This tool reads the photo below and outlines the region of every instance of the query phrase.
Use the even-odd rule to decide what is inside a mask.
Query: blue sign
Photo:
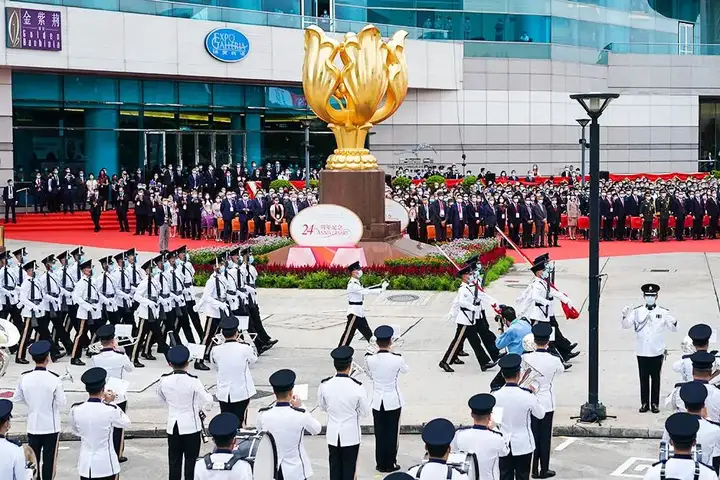
[[[248,55],[250,48],[249,41],[246,36],[239,31],[231,28],[219,28],[212,31],[206,36],[205,43],[206,49],[211,56],[219,61],[228,63],[237,62],[243,59]]]

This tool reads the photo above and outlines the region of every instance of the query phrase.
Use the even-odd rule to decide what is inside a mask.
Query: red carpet
[[[12,223],[4,224],[6,237],[13,238],[10,234],[22,234],[32,232],[40,232],[51,233],[72,231],[76,233],[88,231],[93,234],[94,225],[91,219],[89,211],[78,211],[72,214],[54,213],[41,214],[31,213],[21,214],[17,215],[17,223]],[[100,219],[101,227],[110,229],[119,230],[119,225],[117,220],[117,216],[114,210],[102,212]],[[135,229],[135,216],[132,210],[128,213],[128,220],[131,230]],[[49,241],[45,239],[41,241]]]

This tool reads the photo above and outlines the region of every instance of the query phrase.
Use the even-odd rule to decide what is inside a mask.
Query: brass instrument
[[[20,334],[18,330],[12,322],[0,318],[0,378],[3,377],[7,370],[12,357],[9,352],[9,348],[17,345],[20,339]]]
[[[257,335],[256,333],[251,333],[246,330],[241,330],[243,331],[239,331],[238,339],[245,343],[249,344],[252,348],[256,356],[258,355],[257,348],[254,341]],[[212,338],[212,342],[216,345],[221,345],[225,343],[225,338],[222,333],[218,333]]]
[[[118,337],[114,349],[123,349],[135,345],[138,341],[140,337]],[[104,348],[101,341],[98,341],[88,346],[87,350],[88,354],[93,355],[99,354]]]
[[[681,344],[681,350],[684,356],[685,355],[690,355],[696,353],[696,349],[691,338],[689,336],[685,336]]]
[[[534,336],[531,332],[523,337],[522,345],[525,352],[533,352],[536,350],[536,346]]]
[[[523,360],[521,367],[521,374],[520,378],[518,382],[518,386],[526,388],[532,387],[536,389],[538,385],[536,381],[539,377],[543,376],[541,372],[540,372],[530,364]]]
[[[36,456],[33,450],[27,445],[23,445],[23,450],[25,458],[26,480],[38,480],[38,466]]]

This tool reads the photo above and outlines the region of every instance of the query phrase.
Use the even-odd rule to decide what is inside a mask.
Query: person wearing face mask
[[[642,242],[647,243],[652,242],[652,225],[656,212],[656,203],[653,199],[650,192],[646,191],[644,199],[641,201],[640,208],[640,213],[643,219],[643,225]]]
[[[244,192],[242,196],[242,199],[237,201],[237,206],[238,216],[240,224],[239,241],[244,242],[248,241],[249,231],[249,220],[252,215],[252,205],[249,199],[248,193]]]
[[[441,242],[446,240],[446,224],[448,212],[448,206],[444,199],[440,196],[438,196],[436,201],[430,206],[430,216],[431,222],[435,227],[435,235],[436,241]]]
[[[262,192],[258,192],[252,204],[252,212],[254,224],[254,232],[255,236],[266,236],[266,221],[268,220],[269,204]]]
[[[10,216],[12,218],[12,223],[16,223],[16,206],[18,202],[18,197],[16,189],[14,183],[12,179],[7,179],[7,186],[3,190],[3,201],[5,204],[5,224],[9,223]]]
[[[671,201],[665,190],[661,190],[659,198],[655,202],[656,211],[658,215],[659,225],[658,237],[661,242],[667,241],[669,220],[671,213]]]
[[[452,231],[452,240],[463,238],[465,225],[467,220],[463,205],[460,197],[458,196],[455,202],[450,207],[448,217],[448,221],[450,222]]]
[[[533,245],[536,247],[544,248],[545,244],[545,228],[547,217],[547,212],[542,195],[537,195],[535,198],[535,202],[531,205],[532,217],[535,227],[535,233],[533,241]]]
[[[611,193],[606,191],[604,198],[601,199],[600,204],[600,212],[602,224],[602,241],[612,241],[613,237],[614,207]]]
[[[547,235],[548,247],[559,247],[558,240],[560,228],[560,223],[561,211],[557,201],[557,198],[553,196],[551,199],[550,204],[546,206],[547,212],[548,231]]]
[[[647,283],[641,286],[644,298],[644,304],[634,308],[627,306],[622,309],[621,327],[625,329],[634,329],[636,336],[636,351],[639,373],[641,406],[639,412],[644,413],[651,409],[653,413],[659,413],[660,389],[661,371],[666,347],[664,337],[664,331],[678,332],[678,322],[666,309],[657,305],[657,300],[660,287],[656,284]]]
[[[709,239],[715,239],[716,237],[718,226],[718,218],[720,214],[720,209],[718,205],[716,194],[712,193],[710,195],[706,194],[702,195],[705,202],[707,214],[709,217],[709,223],[707,231],[707,235]]]
[[[706,212],[705,208],[705,204],[702,198],[694,191],[692,191],[688,204],[687,213],[693,216],[692,237],[695,240],[700,240],[703,235],[703,220]]]
[[[201,224],[201,217],[202,201],[197,190],[193,190],[187,203],[187,209],[185,218],[186,222],[185,234],[187,238],[198,240],[200,240]]]
[[[347,288],[348,304],[346,325],[343,333],[340,339],[338,347],[349,346],[353,339],[356,330],[359,330],[363,337],[369,342],[373,334],[365,317],[363,304],[364,296],[370,294],[382,294],[386,289],[389,283],[383,280],[382,284],[364,288],[360,280],[363,273],[359,260],[346,267],[351,276],[348,282]]]
[[[684,227],[686,212],[685,207],[685,203],[682,192],[677,192],[677,194],[671,197],[671,211],[675,219],[675,235],[676,241],[684,241]]]
[[[424,243],[427,243],[428,239],[428,233],[427,229],[431,222],[431,210],[429,204],[429,200],[427,196],[423,196],[420,204],[418,208],[418,220],[419,240]]]

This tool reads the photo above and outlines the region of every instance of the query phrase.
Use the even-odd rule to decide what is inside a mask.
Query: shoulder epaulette
[[[394,355],[398,356],[402,356],[402,354],[395,352],[389,352],[392,353]]]
[[[304,408],[296,407],[291,405],[291,408],[296,411],[303,413],[306,411]]]
[[[367,352],[366,351],[365,356],[372,356],[373,354],[369,352]]]
[[[692,357],[693,354],[685,354],[687,355],[683,355],[682,358],[683,359],[687,359],[691,357]]]
[[[664,461],[659,461],[653,464],[652,465],[653,468],[654,466],[662,464],[666,462],[666,460]]]
[[[114,353],[121,355],[126,355],[126,353],[125,352],[121,352],[119,351],[113,350]]]
[[[698,462],[699,464],[704,466],[714,471],[714,468],[713,467],[702,462]]]
[[[105,405],[116,409],[119,408],[115,405],[110,403],[104,402],[102,403]]]
[[[709,423],[710,423],[716,426],[720,427],[720,423],[718,422],[713,421],[706,418],[705,420]]]
[[[461,426],[456,428],[456,432],[464,430],[472,429],[471,428],[470,426]]]
[[[167,372],[169,373],[165,373],[160,376],[162,377],[166,377],[172,375],[172,372]]]
[[[635,310],[645,306],[646,305],[642,304],[640,305],[639,305],[633,308],[633,310]]]
[[[673,388],[678,388],[685,384],[687,382],[679,382],[681,383],[676,383]]]
[[[523,387],[517,387],[520,388],[522,390],[523,390],[532,394],[534,393],[531,389]]]
[[[503,436],[502,432],[496,430],[488,429],[488,431],[489,431],[496,434],[500,435],[501,437]]]
[[[717,356],[718,352],[718,350],[715,350],[708,352],[713,355]]]
[[[494,392],[499,390],[503,387],[501,386],[493,388],[492,387],[491,392]]]
[[[198,376],[193,374],[187,373],[186,373],[189,377],[194,378],[196,378],[197,380]]]
[[[362,386],[362,382],[361,382],[355,378],[351,377],[347,377],[349,378],[357,384]]]
[[[26,374],[35,371],[33,370],[27,370],[29,371],[25,371],[21,373],[21,375],[25,375]]]
[[[71,408],[73,408],[80,405],[84,404],[86,402],[78,402],[73,404],[72,403]]]
[[[262,412],[271,410],[273,407],[273,405],[269,406],[263,407],[259,409],[258,408],[258,412]]]
[[[56,373],[52,371],[48,370],[45,370],[49,373],[59,378],[59,374]]]
[[[333,378],[334,378],[334,376],[330,376],[330,377],[325,378],[321,380],[321,383],[323,383]]]

